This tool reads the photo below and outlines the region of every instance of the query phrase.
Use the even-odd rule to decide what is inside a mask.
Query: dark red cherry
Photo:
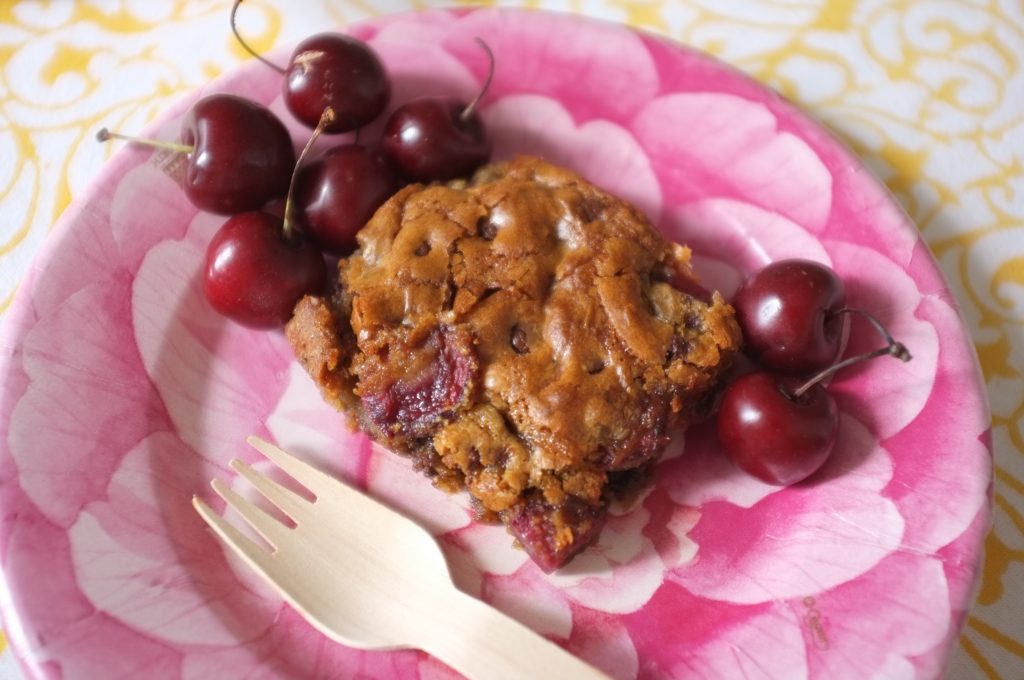
[[[184,192],[196,206],[211,212],[229,214],[256,209],[271,201],[285,196],[295,164],[295,153],[289,133],[279,119],[266,108],[250,100],[227,94],[214,94],[201,99],[191,108],[183,122],[181,142],[192,147],[184,180]]]
[[[794,377],[755,372],[741,376],[725,390],[717,416],[717,428],[723,450],[737,467],[769,484],[788,485],[803,480],[819,469],[828,457],[835,443],[838,427],[838,411],[834,399],[821,384],[815,383],[797,396],[802,381]]]
[[[316,126],[324,109],[330,107],[335,113],[335,120],[323,130],[329,133],[338,133],[353,130],[372,122],[386,107],[390,96],[390,81],[379,58],[367,44],[355,38],[339,34],[325,33],[308,38],[298,45],[285,72],[284,99],[287,106],[295,117],[310,127]]]
[[[374,51],[364,42],[352,37],[335,33],[326,33],[315,35],[301,42],[294,51],[287,68],[281,68],[258,53],[248,44],[237,29],[236,16],[241,0],[235,0],[231,8],[230,24],[237,41],[249,53],[284,76],[283,88],[285,104],[296,118],[311,128],[316,127],[320,122],[322,112],[329,107],[335,112],[334,120],[322,130],[328,133],[339,133],[359,128],[373,121],[386,107],[390,97],[391,85],[382,63]]]
[[[791,259],[770,263],[745,282],[733,299],[738,321],[743,331],[747,352],[764,367],[770,370],[791,375],[807,375],[825,368],[836,359],[840,349],[846,315],[838,312],[844,307],[845,293],[842,282],[831,268],[814,261]]]
[[[411,101],[394,111],[385,125],[382,142],[384,150],[401,172],[414,180],[423,182],[448,180],[469,175],[489,159],[491,148],[482,120],[474,111],[464,117],[468,104],[455,99],[443,97],[429,97]]]
[[[198,208],[218,214],[232,214],[256,209],[286,195],[296,159],[289,133],[279,119],[266,108],[252,101],[231,94],[213,94],[200,100],[187,112],[180,135],[181,144],[133,137],[101,129],[96,137],[102,142],[114,138],[186,154],[187,163],[183,185],[187,197]]]
[[[904,362],[911,361],[911,354],[903,344],[895,340],[888,331],[871,313],[861,309],[843,309],[843,315],[853,314],[868,320],[885,342],[885,346],[834,362],[807,380],[760,371],[746,374],[738,378],[726,388],[717,414],[717,428],[721,444],[727,456],[741,469],[767,482],[775,484],[791,484],[806,478],[820,468],[834,447],[838,425],[838,414],[835,401],[822,385],[823,381],[846,367],[887,355]]]
[[[361,145],[348,144],[331,148],[323,156],[299,169],[293,196],[295,210],[293,216],[294,224],[319,245],[323,250],[339,256],[349,255],[356,247],[355,236],[376,211],[398,188],[398,179],[390,164],[381,151]]]
[[[284,325],[290,317],[295,305],[303,295],[323,290],[326,279],[326,268],[322,256],[311,243],[296,232],[285,235],[282,219],[264,212],[245,212],[229,218],[214,236],[208,247],[205,263],[203,285],[206,298],[218,312],[243,325],[256,328],[272,328]]]
[[[385,124],[382,143],[384,151],[402,173],[413,180],[422,182],[441,181],[467,176],[489,160],[491,152],[491,145],[482,120],[475,109],[489,88],[494,74],[494,57],[489,47],[478,37],[477,42],[486,53],[489,61],[488,74],[480,91],[472,102],[467,103],[450,97],[428,97],[417,99],[405,104],[394,111]]]

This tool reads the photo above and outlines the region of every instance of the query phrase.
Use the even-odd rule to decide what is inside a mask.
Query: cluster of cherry
[[[403,183],[441,181],[469,175],[490,158],[490,142],[476,109],[493,76],[494,58],[486,44],[478,39],[491,64],[483,89],[471,103],[444,96],[418,98],[395,109],[387,120],[379,144],[347,143],[335,145],[311,161],[305,160],[319,135],[357,131],[375,120],[388,106],[392,87],[382,62],[366,43],[352,37],[334,33],[319,34],[300,43],[284,69],[251,50],[236,28],[235,16],[241,0],[234,1],[230,27],[241,44],[256,57],[283,75],[283,100],[291,114],[314,131],[297,159],[287,127],[269,110],[256,102],[230,94],[213,94],[198,101],[186,115],[178,143],[155,142],[101,130],[97,136],[102,141],[115,138],[167,148],[188,157],[183,186],[187,198],[202,210],[230,216],[208,244],[204,274],[204,293],[212,306],[226,316],[248,327],[271,328],[283,325],[290,317],[296,302],[305,294],[322,290],[327,278],[323,253],[344,257],[356,248],[355,234]],[[285,205],[280,216],[266,208],[283,199]]]
[[[761,368],[739,377],[726,388],[717,416],[718,437],[727,456],[741,469],[766,482],[781,485],[793,484],[810,476],[824,464],[836,443],[839,419],[835,400],[822,383],[840,369],[885,354],[907,362],[911,357],[905,346],[894,339],[878,320],[864,310],[845,306],[845,287],[833,269],[814,261],[791,259],[770,263],[745,282],[732,301],[743,333],[747,353]],[[846,322],[852,314],[866,318],[885,340],[886,346],[839,361]]]

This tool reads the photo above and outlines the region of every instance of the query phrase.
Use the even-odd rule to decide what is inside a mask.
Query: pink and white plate
[[[691,245],[703,280],[730,295],[744,275],[774,259],[798,256],[828,263],[844,278],[851,303],[872,310],[915,355],[909,364],[883,359],[842,373],[831,385],[842,412],[840,440],[828,466],[806,483],[779,490],[737,473],[718,453],[711,427],[697,427],[676,440],[658,466],[656,485],[634,507],[616,510],[596,545],[555,576],[541,573],[501,528],[473,524],[465,500],[436,491],[402,459],[377,449],[325,405],[278,333],[250,331],[224,321],[206,305],[199,284],[204,245],[224,219],[196,211],[151,151],[126,147],[105,167],[87,195],[68,210],[19,293],[0,338],[0,550],[3,623],[27,674],[41,678],[453,678],[455,673],[420,652],[364,653],[328,642],[223,551],[190,507],[212,477],[233,479],[230,457],[256,458],[243,439],[254,432],[308,457],[422,521],[438,536],[459,584],[618,678],[933,678],[939,674],[969,607],[989,514],[988,414],[975,355],[947,285],[919,234],[882,187],[845,148],[791,105],[737,72],[703,55],[622,27],[564,15],[506,10],[431,12],[384,18],[351,28],[379,52],[394,79],[394,102],[428,94],[474,95],[486,73],[486,57],[472,38],[482,36],[496,53],[497,73],[483,110],[499,158],[526,151],[568,166],[642,207],[669,237]],[[172,140],[189,105],[201,95],[226,90],[266,103],[287,121],[298,146],[308,135],[282,107],[279,75],[255,61],[180,102],[149,131]],[[850,352],[875,346],[873,330],[857,325],[849,339]]]

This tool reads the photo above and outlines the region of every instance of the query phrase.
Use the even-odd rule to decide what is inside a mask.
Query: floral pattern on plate
[[[915,230],[879,185],[847,151],[791,106],[737,72],[698,53],[617,26],[554,14],[482,10],[391,16],[352,29],[377,49],[395,81],[396,101],[427,92],[472,93],[483,77],[487,60],[472,39],[483,36],[497,53],[498,73],[483,108],[499,156],[539,152],[640,205],[669,237],[692,245],[703,280],[730,295],[747,273],[776,258],[800,256],[830,263],[845,280],[851,301],[875,312],[916,355],[907,366],[881,360],[843,373],[832,382],[842,414],[840,441],[828,466],[806,483],[782,490],[742,476],[720,457],[708,424],[675,439],[657,468],[657,484],[631,506],[615,509],[598,543],[558,574],[542,575],[500,528],[473,524],[464,499],[436,491],[403,460],[370,444],[325,405],[292,357],[281,333],[254,332],[227,323],[206,306],[199,284],[204,246],[223,219],[195,211],[163,170],[163,157],[126,148],[108,165],[86,199],[72,206],[17,298],[0,344],[0,473],[3,477],[0,552],[5,580],[0,606],[12,640],[27,670],[40,677],[148,674],[152,677],[293,677],[450,678],[453,672],[419,652],[364,653],[329,643],[223,552],[188,504],[213,476],[232,479],[227,459],[256,459],[243,442],[249,432],[270,437],[418,518],[439,537],[459,586],[505,610],[618,678],[737,677],[800,678],[932,676],[941,668],[968,605],[989,511],[988,415],[973,351],[939,271]],[[215,82],[171,110],[150,132],[172,139],[190,102],[210,91],[230,91],[262,101],[287,120],[297,145],[309,134],[285,114],[272,72],[254,64]],[[850,352],[873,343],[870,331],[856,327],[849,336]]]

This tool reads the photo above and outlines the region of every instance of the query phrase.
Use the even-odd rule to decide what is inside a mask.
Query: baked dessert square
[[[358,235],[359,250],[339,262],[336,288],[330,296],[302,298],[286,330],[292,348],[327,400],[382,445],[409,458],[442,489],[468,491],[480,520],[503,522],[542,570],[554,571],[593,541],[601,529],[607,507],[627,480],[645,472],[665,447],[671,430],[709,415],[723,376],[742,342],[732,309],[718,293],[708,294],[695,282],[686,247],[665,241],[641,212],[570,171],[530,156],[484,168],[468,182],[404,188],[384,204]]]

